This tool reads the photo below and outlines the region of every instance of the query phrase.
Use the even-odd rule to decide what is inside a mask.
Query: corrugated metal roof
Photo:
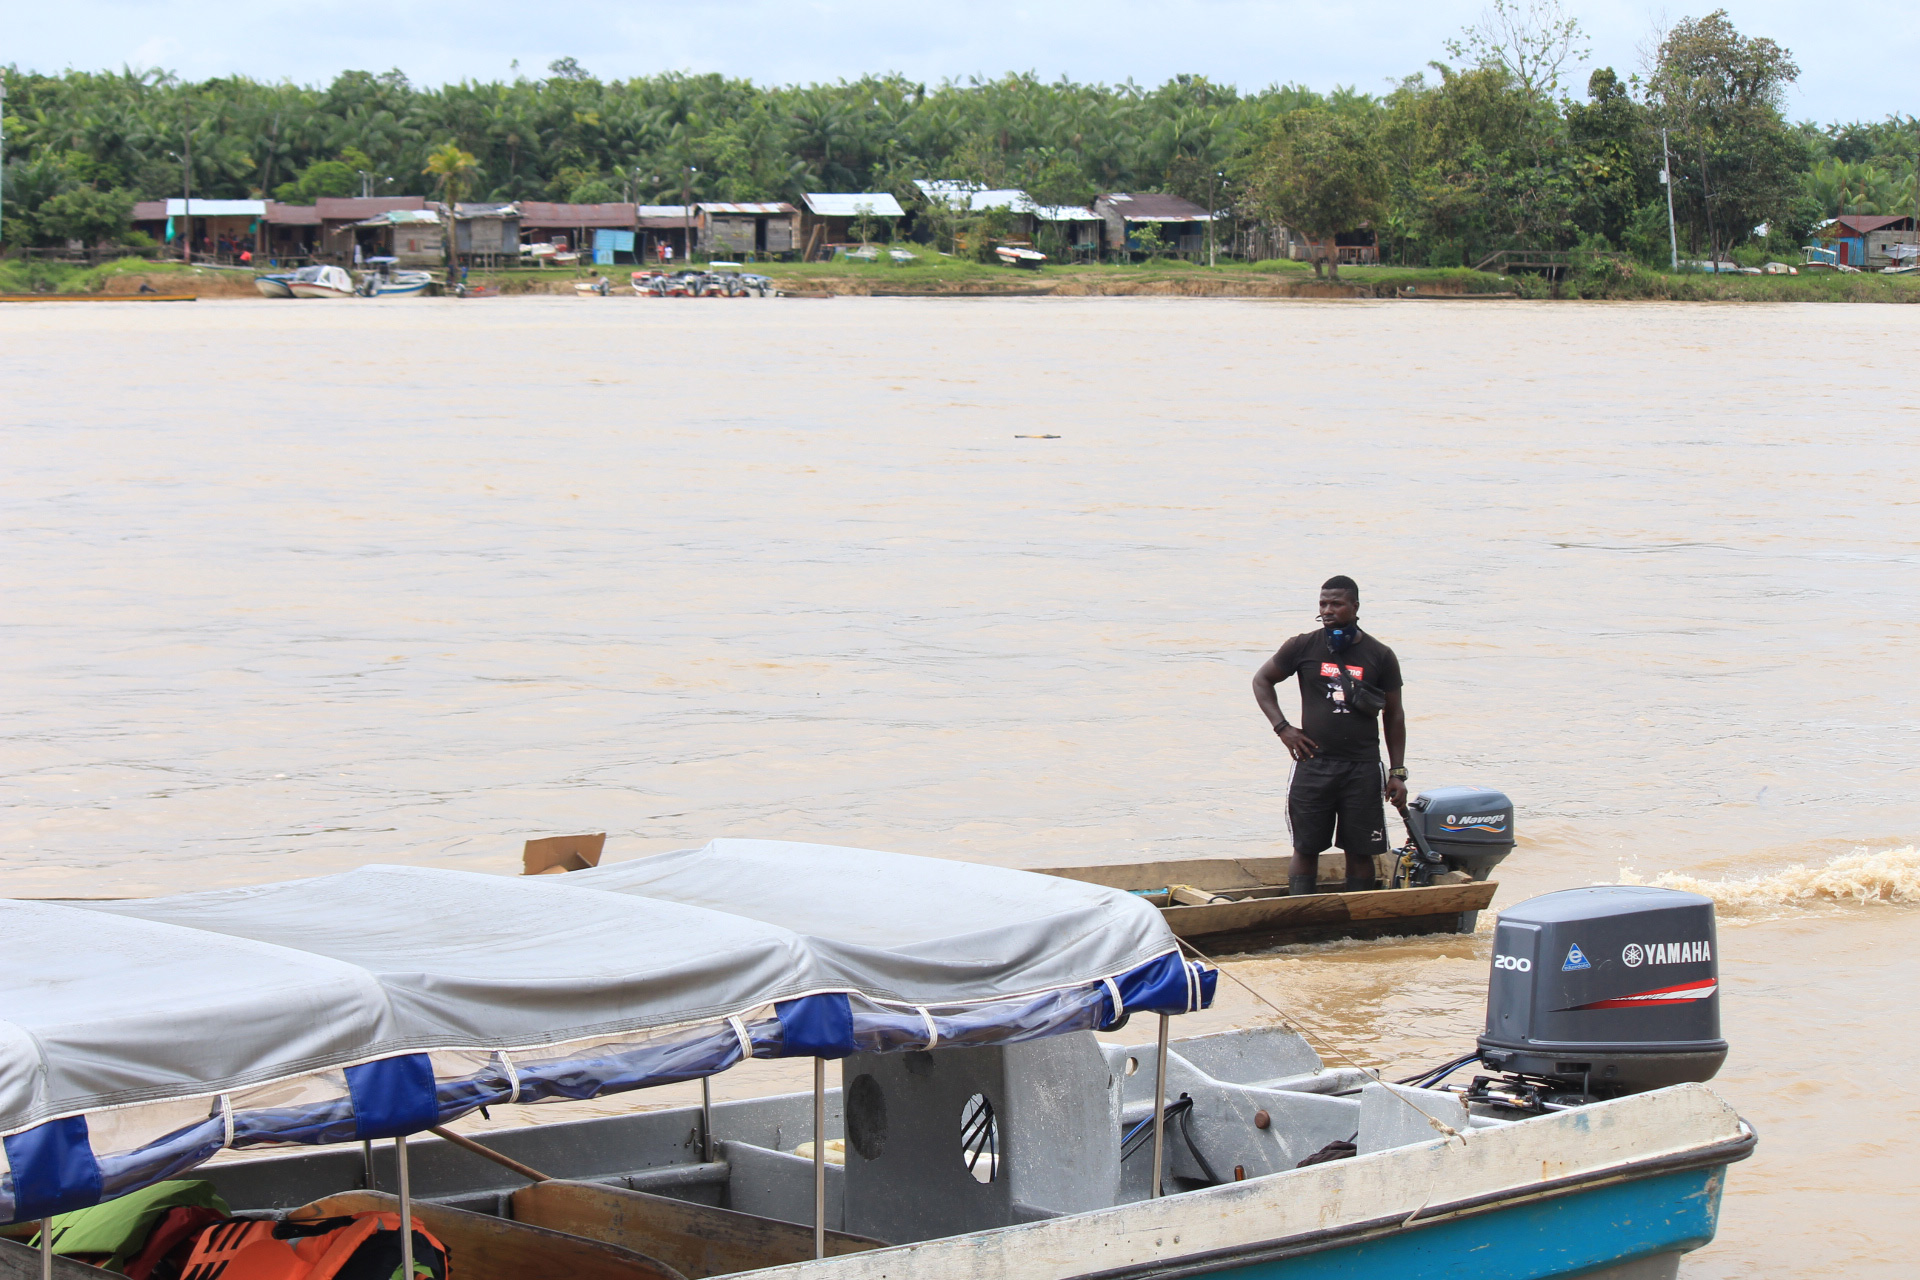
[[[688,206],[678,205],[636,205],[637,215],[641,218],[684,218],[687,214]]]
[[[187,199],[173,198],[166,201],[166,217],[178,217],[188,213],[195,217],[247,216],[260,217],[266,214],[266,202],[253,200],[212,200],[192,198],[190,210]]]
[[[905,211],[891,194],[882,193],[806,193],[803,198],[809,210],[818,217],[857,217],[863,213],[881,217],[905,217]]]
[[[1845,235],[1864,235],[1886,229],[1896,224],[1909,222],[1911,215],[1843,215],[1833,220],[1832,226],[1847,228]],[[1832,236],[1834,232],[1823,230],[1821,234]]]
[[[522,224],[529,227],[562,228],[600,227],[630,229],[635,225],[638,205],[626,203],[570,204],[525,201],[520,204]]]
[[[1036,207],[1035,202],[1023,191],[1016,189],[989,189],[973,184],[949,180],[916,180],[915,185],[930,202],[940,203],[957,210],[980,211],[993,208],[1006,208],[1018,213],[1031,213]]]
[[[1181,197],[1159,193],[1110,193],[1100,196],[1095,203],[1096,209],[1104,204],[1127,220],[1162,222],[1199,222],[1213,220],[1204,208]]]
[[[488,218],[509,218],[518,216],[518,206],[512,203],[486,202],[482,203],[466,202],[458,202],[455,207],[457,217],[461,219]]]
[[[266,219],[272,225],[319,225],[321,220],[317,207],[310,205],[304,206],[268,201]]]
[[[1100,214],[1084,206],[1058,205],[1034,205],[1033,214],[1041,221],[1056,222],[1098,222],[1103,220]]]
[[[135,202],[132,220],[136,222],[164,220],[168,215],[166,211],[167,201],[163,200]]]
[[[768,216],[785,214],[790,215],[797,212],[794,206],[781,202],[736,203],[700,202],[695,205],[696,209],[704,213],[726,215],[741,215]]]
[[[400,209],[424,209],[426,203],[423,196],[401,196],[397,197],[319,197],[315,206],[322,221],[350,221],[363,219],[384,212]]]

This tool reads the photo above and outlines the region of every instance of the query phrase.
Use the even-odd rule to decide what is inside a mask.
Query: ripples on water
[[[1733,1172],[1723,1239],[1688,1263],[1690,1276],[1902,1274],[1886,1241],[1914,1242],[1900,1193],[1920,1176],[1912,1135],[1920,934],[1911,902],[1920,545],[1913,362],[1920,308],[1320,304],[1134,300],[693,304],[559,299],[0,310],[2,672],[0,827],[12,893],[147,893],[311,874],[384,859],[509,872],[525,836],[605,828],[615,859],[735,833],[831,840],[1021,865],[1276,851],[1286,764],[1247,696],[1249,673],[1283,637],[1309,627],[1316,583],[1337,571],[1361,580],[1364,621],[1398,650],[1408,673],[1414,785],[1487,782],[1517,797],[1522,841],[1499,900],[1636,873],[1709,888],[1737,928],[1723,938],[1730,1061],[1721,1086],[1763,1131],[1761,1156]],[[1479,1026],[1485,937],[1329,947],[1234,964],[1360,1060],[1409,1067],[1458,1053]],[[1203,1026],[1270,1016],[1232,988]],[[1788,909],[1867,895],[1877,908]]]

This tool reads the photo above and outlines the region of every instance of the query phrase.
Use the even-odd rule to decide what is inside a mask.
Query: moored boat
[[[369,281],[369,296],[381,297],[404,296],[422,296],[428,294],[436,283],[429,272],[422,270],[391,270],[371,277]]]
[[[1457,1276],[1464,1257],[1482,1274],[1533,1280],[1594,1274],[1652,1280],[1714,1235],[1726,1168],[1752,1150],[1754,1133],[1702,1083],[1718,1023],[1707,900],[1646,887],[1544,904],[1495,946],[1557,954],[1574,929],[1586,944],[1581,971],[1496,965],[1494,995],[1507,1039],[1563,1053],[1556,1037],[1581,1036],[1587,1063],[1514,1061],[1537,1073],[1446,1089],[1447,1068],[1400,1086],[1353,1066],[1327,1066],[1301,1036],[1278,1026],[1171,1039],[1171,1020],[1211,1003],[1217,972],[1184,960],[1163,918],[1133,894],[1000,868],[780,841],[719,840],[699,849],[592,867],[598,845],[579,840],[528,854],[573,871],[515,878],[387,866],[277,885],[124,902],[0,903],[0,1131],[8,1141],[0,1221],[52,1217],[198,1169],[234,1211],[294,1224],[371,1213],[432,1233],[463,1280],[679,1280],[756,1270],[800,1280],[1036,1280],[1228,1275]],[[813,1092],[621,1114],[461,1137],[444,1126],[488,1106],[541,1105],[703,1080],[748,1058],[813,1060]],[[1620,939],[1670,935],[1689,1001],[1634,1005],[1645,970]],[[1512,1055],[1490,1017],[1480,1056]],[[1566,1002],[1609,1011],[1582,1022]]]
[[[256,276],[254,282],[257,291],[264,297],[271,299],[289,299],[294,297],[290,284],[294,273],[276,273]]]
[[[1047,261],[1047,255],[1025,246],[1015,245],[1003,245],[995,247],[993,251],[997,259],[1004,264],[1012,267],[1037,270]]]
[[[347,298],[355,296],[356,291],[351,277],[345,270],[337,266],[328,265],[303,268],[294,273],[287,285],[296,298]]]

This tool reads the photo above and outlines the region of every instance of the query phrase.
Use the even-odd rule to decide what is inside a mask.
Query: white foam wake
[[[1709,880],[1670,871],[1645,879],[1630,869],[1621,869],[1618,882],[1686,890],[1711,898],[1721,913],[1734,916],[1763,914],[1784,907],[1813,907],[1821,905],[1920,904],[1920,850],[1908,846],[1876,851],[1862,850],[1836,857],[1817,867],[1795,864],[1775,873],[1742,879]]]

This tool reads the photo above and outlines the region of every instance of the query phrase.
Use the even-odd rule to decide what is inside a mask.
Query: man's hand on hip
[[[1278,735],[1294,760],[1298,761],[1312,758],[1318,753],[1319,745],[1296,726],[1288,725],[1278,731]]]

